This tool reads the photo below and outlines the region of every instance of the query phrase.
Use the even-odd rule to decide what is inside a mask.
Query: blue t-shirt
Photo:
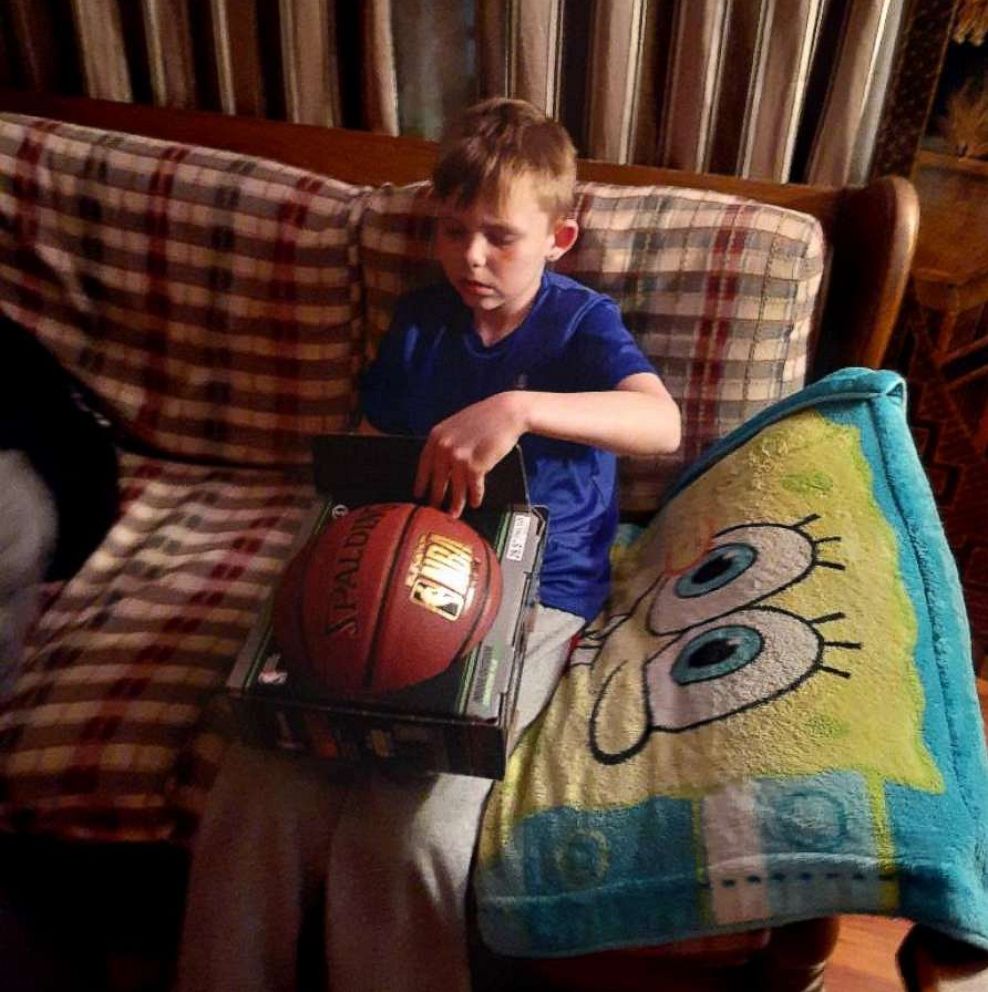
[[[474,330],[472,313],[448,283],[405,294],[397,303],[392,325],[362,382],[362,411],[372,426],[386,433],[426,436],[433,426],[459,410],[499,392],[517,389],[565,393],[610,390],[630,374],[655,371],[624,327],[616,302],[566,277],[546,271],[531,310],[521,325],[507,337],[487,348]],[[549,531],[540,584],[541,602],[592,620],[606,599],[609,582],[609,549],[617,522],[615,455],[590,446],[526,434],[520,439],[532,503],[549,508]]]

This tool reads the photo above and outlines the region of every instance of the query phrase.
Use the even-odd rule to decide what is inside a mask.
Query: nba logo
[[[465,603],[464,596],[456,591],[421,576],[415,581],[411,591],[411,599],[432,612],[451,620],[457,620],[462,613]]]
[[[419,539],[406,582],[410,589],[410,597],[412,601],[438,615],[455,622],[473,599],[478,564],[468,546],[454,539],[435,533],[430,533]]]

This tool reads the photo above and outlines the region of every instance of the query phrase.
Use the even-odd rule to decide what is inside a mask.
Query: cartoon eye
[[[744,667],[759,657],[765,641],[754,627],[731,625],[712,629],[692,639],[678,657],[670,672],[672,678],[679,686],[723,677]]]
[[[817,565],[841,566],[819,560],[818,546],[832,538],[812,539],[800,529],[800,525],[744,524],[719,532],[704,555],[684,572],[660,585],[648,610],[648,628],[655,635],[676,634],[760,601],[801,580]]]
[[[645,664],[645,683],[650,726],[653,730],[680,731],[718,720],[766,702],[796,687],[818,668],[826,643],[820,633],[809,623],[792,613],[769,607],[758,607],[733,613],[728,624],[713,620],[670,644]]]
[[[689,598],[706,595],[733,581],[757,561],[757,552],[750,545],[731,543],[719,547],[707,553],[699,564],[678,579],[675,585],[675,593],[682,598]]]

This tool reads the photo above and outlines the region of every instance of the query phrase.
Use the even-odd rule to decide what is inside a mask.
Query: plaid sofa
[[[99,549],[69,583],[50,589],[14,694],[0,714],[0,829],[100,841],[181,841],[191,836],[230,734],[215,697],[258,609],[275,581],[313,494],[305,470],[311,435],[348,428],[354,414],[356,377],[386,326],[397,294],[438,274],[429,256],[434,220],[427,186],[361,188],[265,160],[14,115],[0,115],[0,309],[33,332],[96,397],[121,437],[123,475],[121,516]],[[623,465],[622,506],[637,513],[654,508],[671,475],[717,437],[802,384],[825,247],[817,221],[800,213],[714,193],[671,188],[581,185],[579,203],[580,240],[561,268],[619,300],[631,328],[684,408],[685,442],[678,455]]]

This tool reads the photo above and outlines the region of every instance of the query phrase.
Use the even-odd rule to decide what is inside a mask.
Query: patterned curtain
[[[771,179],[838,184],[867,177],[905,0],[0,0],[0,83],[97,97],[288,119],[295,122],[437,136],[445,120],[480,96],[504,93],[528,99],[565,121],[585,156]]]

